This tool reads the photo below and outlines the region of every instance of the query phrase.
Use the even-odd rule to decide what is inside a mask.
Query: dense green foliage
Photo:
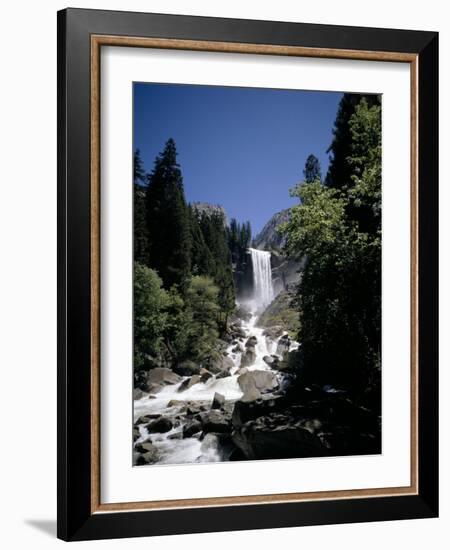
[[[194,276],[191,280],[186,295],[186,301],[189,314],[189,323],[186,327],[189,342],[188,347],[188,355],[202,363],[207,362],[212,356],[217,345],[219,334],[217,322],[217,318],[220,311],[219,302],[219,291],[210,278],[203,276]]]
[[[134,244],[135,276],[134,293],[135,311],[134,328],[135,368],[140,369],[157,364],[176,363],[188,359],[204,363],[216,354],[220,343],[219,337],[226,329],[228,318],[235,307],[235,294],[228,231],[224,217],[220,212],[200,212],[186,203],[181,169],[177,162],[177,153],[174,140],[168,139],[164,149],[155,160],[153,171],[149,175],[145,174],[139,151],[134,154]]]
[[[307,258],[298,287],[298,298],[300,318],[301,370],[304,379],[324,384],[333,384],[359,393],[378,376],[380,363],[381,329],[381,109],[376,100],[367,101],[365,97],[344,95],[337,116],[332,147],[333,156],[324,186],[319,179],[301,182],[291,193],[300,199],[300,204],[292,208],[290,220],[282,227],[286,241],[285,250],[291,258]]]
[[[220,312],[218,288],[209,277],[195,276],[191,278],[183,297],[174,286],[168,291],[162,287],[162,281],[154,270],[135,262],[134,271],[134,364],[136,370],[168,362],[172,364],[189,359],[202,363],[207,362],[217,354],[219,331],[218,316]]]
[[[167,320],[167,313],[169,302],[168,294],[162,287],[162,281],[155,271],[135,262],[134,271],[134,364],[136,369],[142,368],[146,361],[146,356],[157,357],[159,350],[162,340]]]

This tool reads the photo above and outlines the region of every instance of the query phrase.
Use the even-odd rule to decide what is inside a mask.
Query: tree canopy
[[[369,103],[365,97],[355,96],[348,98],[344,96],[337,117],[333,142],[334,156],[324,186],[317,177],[314,181],[303,181],[292,190],[292,195],[300,199],[300,204],[292,208],[290,220],[282,227],[286,240],[286,253],[293,258],[307,258],[298,287],[298,300],[301,325],[299,337],[301,344],[301,371],[305,379],[324,384],[334,384],[355,391],[362,391],[374,377],[380,365],[381,333],[381,108],[374,100]],[[343,130],[345,117],[347,128]]]

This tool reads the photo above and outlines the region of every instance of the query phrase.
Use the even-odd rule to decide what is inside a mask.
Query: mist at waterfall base
[[[151,399],[146,396],[134,401],[134,423],[140,417],[147,415],[167,415],[180,419],[167,433],[151,433],[152,445],[159,451],[159,457],[155,464],[167,464],[198,463],[228,461],[232,448],[221,445],[218,434],[207,433],[202,440],[197,436],[182,438],[183,428],[188,421],[183,412],[188,402],[204,403],[210,406],[216,393],[223,395],[227,405],[231,410],[234,403],[244,396],[238,381],[241,368],[241,362],[244,352],[238,350],[235,341],[227,347],[226,354],[233,362],[234,366],[230,370],[230,376],[218,378],[214,375],[207,381],[194,384],[184,391],[179,391],[188,377],[184,377],[179,383],[166,386]],[[244,302],[238,302],[237,307],[247,312],[241,322],[241,327],[245,335],[241,349],[246,350],[245,345],[249,339],[256,338],[255,359],[251,365],[246,367],[247,371],[268,371],[274,373],[280,386],[283,376],[279,371],[273,369],[264,361],[264,357],[276,355],[278,342],[287,332],[283,332],[279,338],[271,339],[263,334],[265,329],[256,326],[258,317],[273,300],[275,296],[273,289],[270,252],[249,248],[253,272],[253,291]],[[144,424],[139,424],[139,438],[135,441],[135,445],[144,442],[150,438]],[[291,347],[292,351],[298,347],[298,343],[293,342]]]

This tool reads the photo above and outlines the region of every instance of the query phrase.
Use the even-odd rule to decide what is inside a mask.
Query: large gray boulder
[[[246,350],[245,354],[242,355],[241,359],[240,368],[242,368],[250,366],[255,362],[256,358],[256,353],[254,347],[248,347]]]
[[[169,431],[173,428],[173,424],[171,420],[166,417],[162,416],[157,419],[153,420],[153,421],[146,425],[146,428],[149,433],[164,433]]]
[[[185,379],[180,386],[177,391],[182,392],[188,389],[194,385],[202,381],[200,375],[194,375],[189,378]]]
[[[191,437],[202,430],[202,425],[200,421],[193,419],[191,420],[190,420],[184,425],[182,433],[183,434],[183,438],[189,438]]]
[[[199,374],[201,367],[197,364],[191,361],[187,360],[174,366],[173,369],[174,372],[181,376],[191,376],[195,374]]]
[[[138,443],[135,447],[135,452],[134,456],[136,465],[142,465],[153,464],[157,462],[160,458],[160,454],[156,447],[150,441],[146,441],[142,443]]]
[[[212,403],[211,408],[214,409],[220,409],[224,407],[226,401],[225,396],[217,392],[215,392]]]
[[[254,348],[257,344],[257,337],[253,335],[248,338],[246,344],[245,342],[245,347],[248,348]]]
[[[323,444],[320,438],[305,427],[297,426],[292,426],[288,423],[279,425],[275,429],[268,419],[263,417],[245,426],[245,428],[233,431],[233,441],[241,450],[247,459],[259,459],[296,458],[319,456],[325,456],[329,454],[327,447]]]
[[[220,372],[227,371],[234,367],[234,363],[232,359],[226,355],[222,355],[217,358],[210,361],[207,367],[209,372],[213,374],[219,374]]]
[[[216,375],[216,379],[220,379],[224,378],[229,377],[231,376],[231,372],[227,370],[225,370]]]
[[[231,432],[231,415],[226,412],[221,410],[214,409],[200,414],[200,420],[202,424],[203,431],[205,434],[210,432],[221,433],[227,433]]]
[[[252,371],[248,371],[238,376],[238,383],[244,395],[241,399],[244,401],[252,401],[260,398],[262,393],[272,391],[278,387],[278,382],[277,377],[273,372],[260,370],[256,370]]]
[[[151,393],[156,393],[162,389],[166,385],[176,384],[181,380],[180,376],[169,369],[164,367],[158,367],[148,371],[146,383],[147,383],[148,389]]]
[[[139,388],[134,388],[133,393],[133,400],[137,400],[141,399],[147,395]]]
[[[200,375],[200,379],[202,383],[205,383],[213,376],[211,372],[204,368],[201,368],[199,372]]]

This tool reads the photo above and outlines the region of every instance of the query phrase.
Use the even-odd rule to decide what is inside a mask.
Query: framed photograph
[[[58,535],[64,541],[433,517],[438,515],[437,229],[438,221],[438,34],[429,32],[74,9],[58,12],[58,315]]]

